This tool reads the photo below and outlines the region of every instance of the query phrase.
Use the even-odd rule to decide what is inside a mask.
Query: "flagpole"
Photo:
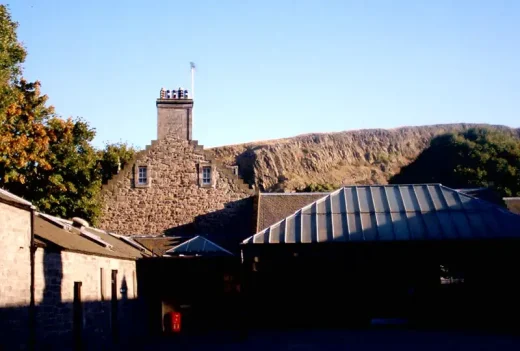
[[[191,99],[194,99],[195,94],[194,93],[194,82],[195,70],[195,66],[194,62],[190,62],[191,74]]]

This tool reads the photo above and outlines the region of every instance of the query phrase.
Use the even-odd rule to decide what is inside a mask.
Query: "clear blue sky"
[[[213,146],[292,136],[304,133],[459,122],[484,122],[518,127],[520,123],[520,1],[436,0],[323,1],[219,0],[210,1],[118,0],[9,0],[12,15],[20,24],[18,35],[30,52],[24,68],[27,79],[42,81],[42,89],[62,116],[81,116],[97,129],[96,145],[123,140],[142,148],[156,137],[156,114],[155,101],[161,88],[189,87],[189,61],[197,63],[194,138],[207,146]]]

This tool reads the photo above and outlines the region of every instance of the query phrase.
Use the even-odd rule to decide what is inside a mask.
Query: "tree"
[[[489,187],[495,190],[502,196],[520,196],[520,140],[511,133],[495,129],[483,128],[475,128],[463,132],[446,134],[437,137],[432,140],[429,147],[420,154],[415,161],[402,169],[400,173],[391,178],[390,183],[396,184],[411,183],[441,183],[452,188],[481,187]]]
[[[106,144],[104,149],[98,151],[98,157],[102,181],[105,184],[111,179],[113,175],[118,173],[124,166],[128,164],[135,154],[136,150],[134,147],[122,142],[112,144]]]
[[[24,61],[27,54],[25,49],[22,44],[18,41],[16,31],[18,24],[12,20],[7,5],[0,5],[0,87],[3,88],[18,79],[21,74],[21,65]]]
[[[13,21],[6,5],[0,5],[0,126],[5,122],[2,118],[7,108],[20,99],[19,92],[16,86],[19,82],[22,70],[21,65],[24,61],[27,54],[25,49],[22,44],[18,41],[16,31],[18,24]]]
[[[297,188],[296,192],[331,192],[340,187],[337,186],[332,184],[326,183],[320,184],[322,183],[313,183],[311,184],[307,184],[304,188],[298,189]]]
[[[4,188],[32,202],[40,211],[63,218],[80,217],[94,224],[100,214],[102,207],[100,192],[103,180],[107,180],[118,172],[118,163],[124,165],[133,157],[135,150],[124,143],[107,144],[104,150],[96,150],[91,144],[96,132],[84,121],[80,119],[70,119],[64,120],[57,117],[52,117],[44,124],[45,134],[48,139],[44,162],[20,162],[26,166],[18,170],[19,177],[11,177],[8,181],[0,182]]]
[[[44,151],[37,162],[20,156],[24,154],[11,153],[10,158],[11,162],[0,162],[0,175],[3,175],[3,179],[0,183],[4,188],[30,201],[42,212],[66,218],[77,216],[93,221],[99,213],[100,206],[98,195],[100,187],[100,175],[96,168],[97,160],[97,153],[90,144],[95,134],[94,130],[90,129],[87,124],[79,119],[75,121],[71,119],[65,120],[54,116],[41,123],[46,140]],[[19,129],[31,127],[31,120],[19,123]]]
[[[12,181],[24,183],[38,167],[42,169],[49,169],[50,166],[47,159],[50,138],[46,124],[49,119],[54,117],[54,111],[52,107],[46,107],[47,96],[40,96],[39,82],[28,83],[24,79],[12,86],[13,101],[9,105],[0,115],[0,184]]]
[[[46,96],[40,96],[40,82],[29,83],[21,78],[21,64],[25,61],[26,51],[22,44],[18,41],[16,33],[17,23],[12,20],[8,8],[4,5],[0,5],[0,182],[16,181],[24,184],[27,176],[35,169],[36,165],[44,168],[49,166],[45,158],[48,146],[49,139],[46,134],[45,121],[54,115],[53,107],[46,107]]]
[[[77,216],[94,222],[101,209],[99,195],[101,183],[100,175],[97,169],[97,154],[91,143],[95,135],[95,131],[89,127],[87,123],[79,119],[74,120],[70,119],[65,120],[58,118],[51,118],[47,124],[47,131],[50,138],[47,161],[50,166],[44,168],[38,167],[33,177],[28,179],[26,190],[26,194],[37,207],[44,212],[66,218]]]
[[[16,32],[17,24],[13,22],[6,6],[0,4],[0,186],[32,202],[40,211],[66,218],[77,216],[94,223],[102,208],[100,193],[102,181],[106,181],[130,160],[135,152],[134,148],[122,143],[106,145],[104,150],[95,150],[91,143],[96,131],[81,119],[61,119],[54,112],[53,107],[47,105],[47,96],[40,94],[40,82],[31,83],[21,78],[21,66],[27,53],[17,39]]]

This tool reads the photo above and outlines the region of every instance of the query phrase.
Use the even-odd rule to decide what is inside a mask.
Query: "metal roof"
[[[438,184],[418,184],[412,185],[348,186],[331,193],[297,211],[288,217],[243,241],[244,244],[306,243],[412,240],[463,239],[510,237],[520,237],[520,216],[514,214],[501,207],[465,194]]]
[[[330,192],[322,192],[320,193],[259,193],[258,196],[255,233],[260,231],[276,223],[305,206],[327,195]]]
[[[209,240],[201,236],[197,236],[189,240],[166,251],[165,255],[198,255],[203,256],[226,255],[233,255],[232,253]]]

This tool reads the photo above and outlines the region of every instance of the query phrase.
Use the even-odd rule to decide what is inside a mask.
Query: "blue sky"
[[[323,1],[217,0],[212,1],[26,0],[9,0],[13,18],[20,23],[18,34],[30,53],[25,64],[25,77],[42,82],[42,89],[62,116],[81,116],[97,129],[96,146],[102,146],[104,142],[126,141],[142,148],[156,137],[156,101],[160,88],[190,87],[189,61],[197,63],[194,131],[192,136],[206,146],[214,146],[285,137],[306,133],[460,122],[482,122],[520,127],[520,1],[436,0]]]

